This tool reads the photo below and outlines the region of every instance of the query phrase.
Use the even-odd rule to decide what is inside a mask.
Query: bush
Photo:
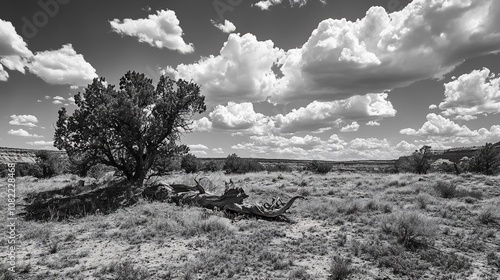
[[[330,275],[329,279],[334,280],[341,280],[348,279],[349,275],[353,272],[350,266],[350,262],[348,260],[338,256],[335,256],[331,263],[330,270]]]
[[[222,170],[222,164],[219,162],[215,160],[211,160],[203,164],[202,170],[208,172],[216,172]]]
[[[183,156],[181,162],[181,168],[187,173],[194,173],[198,172],[200,164],[200,163],[197,157],[193,155],[189,154]]]
[[[290,166],[284,163],[279,163],[275,164],[271,164],[265,167],[266,171],[273,172],[292,172],[293,170]]]
[[[332,166],[331,164],[327,163],[320,162],[316,160],[313,160],[312,162],[307,165],[307,170],[314,172],[314,173],[325,174],[329,172],[331,170]]]
[[[477,151],[469,162],[469,167],[470,171],[480,173],[487,175],[494,175],[499,172],[500,162],[500,148],[496,147],[492,143],[487,143]]]
[[[417,249],[422,247],[426,247],[432,243],[432,239],[436,234],[438,228],[435,222],[415,212],[401,212],[403,213],[389,215],[382,220],[381,227],[384,233],[392,235],[396,237],[398,243],[409,249]]]
[[[424,145],[423,147],[418,150],[417,150],[408,158],[408,162],[410,166],[413,171],[414,172],[418,174],[426,174],[429,169],[430,169],[431,165],[430,161],[431,153],[431,148],[430,146],[426,146]]]
[[[263,166],[257,161],[252,159],[243,159],[239,157],[235,154],[231,154],[225,160],[223,169],[228,173],[236,173],[241,174],[249,172],[258,172],[264,170]]]

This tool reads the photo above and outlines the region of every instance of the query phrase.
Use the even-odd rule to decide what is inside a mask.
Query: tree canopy
[[[94,79],[92,84],[88,85],[83,94],[79,93],[75,96],[75,103],[78,108],[70,116],[64,107],[60,108],[54,139],[54,146],[61,150],[65,150],[72,162],[81,170],[86,170],[95,164],[99,163],[115,167],[130,181],[137,185],[142,185],[148,171],[157,167],[163,159],[187,153],[188,147],[179,143],[181,134],[191,130],[192,118],[195,113],[201,114],[206,110],[205,97],[200,94],[200,88],[197,84],[180,79],[176,81],[167,76],[162,75],[155,88],[152,79],[147,78],[144,74],[129,71],[120,80],[118,91],[114,85],[105,84],[105,78]]]

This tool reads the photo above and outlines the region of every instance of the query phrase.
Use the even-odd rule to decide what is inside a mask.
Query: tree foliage
[[[258,172],[263,170],[264,169],[262,165],[257,161],[252,159],[246,159],[240,158],[237,154],[233,153],[234,154],[228,155],[228,156],[225,160],[223,168],[227,173],[238,173],[240,174],[250,172]]]
[[[408,163],[413,171],[414,172],[418,174],[426,174],[429,169],[430,169],[431,165],[430,156],[431,158],[431,147],[429,146],[424,145],[424,146],[419,149],[420,150],[415,150],[412,154],[408,159]]]
[[[200,165],[199,159],[194,155],[190,154],[189,154],[182,156],[181,164],[181,168],[187,173],[194,173],[198,172]]]
[[[479,149],[469,161],[469,171],[480,173],[487,175],[493,175],[497,172],[500,165],[500,148],[496,147],[491,143],[487,143]]]
[[[53,143],[58,149],[66,151],[71,161],[81,170],[85,170],[98,163],[114,167],[120,171],[126,178],[137,186],[142,184],[149,170],[158,168],[162,158],[170,158],[176,155],[188,153],[188,147],[178,143],[182,133],[190,130],[192,116],[197,113],[203,113],[206,109],[204,101],[205,97],[200,94],[200,86],[180,79],[176,81],[163,75],[155,87],[150,79],[143,74],[129,71],[120,80],[118,91],[114,85],[106,85],[104,78],[94,79],[92,84],[88,85],[83,94],[79,93],[75,96],[75,103],[78,108],[69,116],[65,107],[60,109]]]

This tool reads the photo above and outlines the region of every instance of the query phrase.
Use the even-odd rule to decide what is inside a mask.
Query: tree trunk
[[[295,200],[304,197],[296,196],[290,199],[286,204],[277,199],[270,204],[247,204],[243,202],[248,196],[242,188],[229,188],[221,195],[206,193],[202,186],[198,183],[194,186],[175,184],[170,185],[161,182],[143,189],[131,182],[124,180],[113,181],[99,185],[85,185],[82,179],[80,182],[68,185],[61,189],[28,194],[25,198],[24,212],[20,214],[27,220],[61,220],[74,217],[81,217],[89,214],[100,213],[110,213],[120,208],[132,205],[137,202],[137,192],[130,192],[140,190],[140,194],[145,198],[151,200],[174,202],[178,205],[183,204],[188,204],[211,209],[217,209],[239,214],[244,214],[271,219],[281,217],[291,207]]]
[[[226,189],[222,195],[218,195],[206,193],[199,183],[195,186],[179,185],[181,184],[170,185],[163,182],[160,182],[152,186],[146,187],[142,195],[146,198],[151,200],[170,201],[176,203],[177,205],[186,204],[212,209],[223,210],[240,214],[245,214],[267,218],[276,218],[281,216],[291,207],[295,200],[305,198],[301,196],[294,196],[286,203],[278,203],[259,205],[261,204],[250,204],[244,203],[244,199],[249,197],[241,187]]]

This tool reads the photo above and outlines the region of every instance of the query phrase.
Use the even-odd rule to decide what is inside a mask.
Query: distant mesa
[[[36,163],[36,158],[35,153],[40,150],[32,149],[9,148],[7,147],[0,147],[0,164],[13,163]],[[49,150],[50,153],[60,154],[65,156],[67,154],[63,151],[55,151]]]

